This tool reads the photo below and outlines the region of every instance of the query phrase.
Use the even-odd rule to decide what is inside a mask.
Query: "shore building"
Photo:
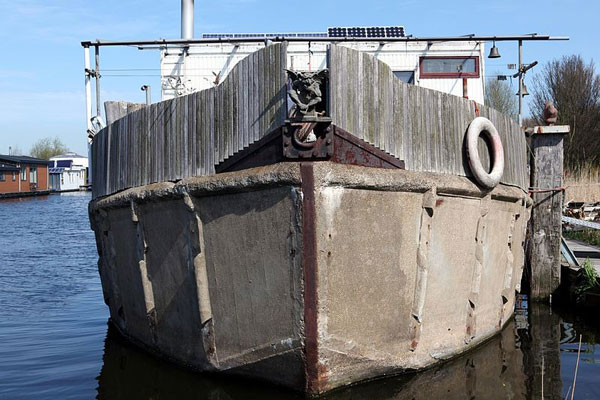
[[[54,191],[74,191],[79,190],[87,184],[88,172],[88,158],[84,156],[71,152],[65,154],[51,157],[49,161],[50,165],[50,189]]]
[[[48,183],[48,161],[27,156],[0,155],[0,197],[10,197],[28,194],[26,195],[40,194],[49,190]]]

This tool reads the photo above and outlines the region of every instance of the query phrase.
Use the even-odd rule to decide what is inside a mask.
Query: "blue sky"
[[[0,153],[7,154],[9,146],[17,146],[26,153],[37,139],[48,136],[61,138],[71,150],[85,154],[87,146],[85,130],[84,99],[83,52],[80,42],[84,40],[138,40],[179,37],[180,28],[180,0],[149,1],[145,0],[106,0],[98,2],[59,0],[0,0],[0,41],[3,47],[0,57]],[[556,57],[580,53],[586,61],[600,61],[597,17],[600,13],[600,2],[596,0],[536,0],[472,1],[454,0],[357,1],[305,0],[296,2],[268,0],[228,0],[210,1],[196,0],[195,20],[195,36],[209,32],[226,32],[325,31],[328,26],[404,25],[407,33],[417,36],[448,36],[474,33],[480,35],[506,35],[536,33],[571,37],[569,42],[525,42],[523,59],[527,63],[536,60],[543,64]],[[106,71],[101,85],[103,99],[117,99],[144,102],[144,93],[139,90],[141,84],[152,84],[153,100],[157,102],[160,91],[159,78],[155,76],[122,77],[117,69],[159,68],[159,55],[157,51],[140,51],[134,48],[102,48],[101,69]],[[503,58],[487,61],[487,73],[507,73],[506,64],[517,62],[517,46],[513,43],[497,43]],[[136,71],[141,75],[155,75],[156,71]],[[532,80],[528,74],[527,85]]]

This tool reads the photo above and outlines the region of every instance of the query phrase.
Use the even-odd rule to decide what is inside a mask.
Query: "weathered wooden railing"
[[[187,177],[214,173],[214,165],[259,139],[273,128],[283,124],[287,114],[286,105],[286,44],[274,44],[254,53],[237,64],[226,79],[216,87],[158,103],[133,112],[111,124],[95,136],[92,145],[93,197],[103,196],[128,188],[163,181],[171,181]]]
[[[287,77],[285,72],[287,56],[286,44],[275,44],[260,50],[238,63],[226,79],[216,87],[152,105],[131,113],[102,130],[94,139],[92,145],[93,197],[103,196],[128,188],[147,184],[215,173],[215,165],[261,138],[275,128],[284,124],[287,116]],[[331,45],[329,53],[329,113],[334,124],[354,135],[403,160],[408,170],[428,171],[470,176],[464,150],[464,135],[471,121],[478,115],[486,117],[492,121],[500,134],[504,146],[505,170],[501,182],[526,189],[528,185],[525,138],[516,121],[490,108],[459,97],[407,84],[397,79],[387,65],[367,54],[341,46]],[[488,153],[482,142],[479,151],[485,166],[489,162]]]
[[[329,51],[330,85],[330,113],[334,124],[405,161],[406,170],[439,172],[467,176],[471,176],[464,151],[464,135],[471,121],[478,115],[490,119],[500,134],[504,148],[505,168],[501,182],[516,185],[524,189],[528,188],[527,158],[525,137],[517,122],[505,115],[491,108],[460,97],[404,83],[395,77],[388,65],[367,54],[343,46],[331,46]],[[484,166],[489,163],[488,151],[481,139],[479,150]]]

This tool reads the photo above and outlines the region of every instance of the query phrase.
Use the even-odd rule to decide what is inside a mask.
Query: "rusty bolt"
[[[319,155],[319,151],[316,149],[315,149],[312,154],[315,158],[316,157]]]
[[[329,137],[326,141],[326,144],[329,145],[330,145],[332,141],[331,140]]]
[[[284,146],[287,147],[290,145],[290,141],[288,140],[287,139],[284,143]]]

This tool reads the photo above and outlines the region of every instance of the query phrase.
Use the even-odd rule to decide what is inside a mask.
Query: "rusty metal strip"
[[[417,270],[414,297],[411,314],[412,318],[410,324],[410,336],[411,340],[410,347],[410,351],[415,351],[419,343],[422,329],[423,315],[423,311],[425,302],[428,276],[428,258],[429,246],[431,235],[432,220],[436,202],[436,188],[434,187],[423,195],[423,200],[417,257]]]
[[[317,260],[315,195],[314,168],[312,162],[304,162],[300,164],[301,176],[301,188],[303,197],[302,204],[302,263],[304,287],[304,324],[305,344],[304,348],[305,360],[306,388],[308,393],[316,394],[321,392],[326,382],[326,375],[322,374],[319,367],[318,344],[318,306],[317,281],[318,267]]]
[[[300,143],[295,138],[297,131],[300,127],[291,122],[277,128],[261,139],[215,166],[216,173],[235,171],[287,161],[329,161],[337,163],[380,168],[405,169],[405,163],[388,153],[342,129],[327,122],[319,122],[315,128],[317,135],[317,141],[308,143]]]
[[[330,161],[345,164],[360,165],[365,166],[383,168],[393,168],[404,169],[405,165],[404,161],[400,160],[386,152],[334,125],[334,151]]]
[[[270,132],[259,140],[242,150],[229,157],[215,166],[215,172],[218,173],[240,170],[264,165],[273,164],[277,162],[283,161],[283,156],[281,153],[282,127],[278,127]]]

